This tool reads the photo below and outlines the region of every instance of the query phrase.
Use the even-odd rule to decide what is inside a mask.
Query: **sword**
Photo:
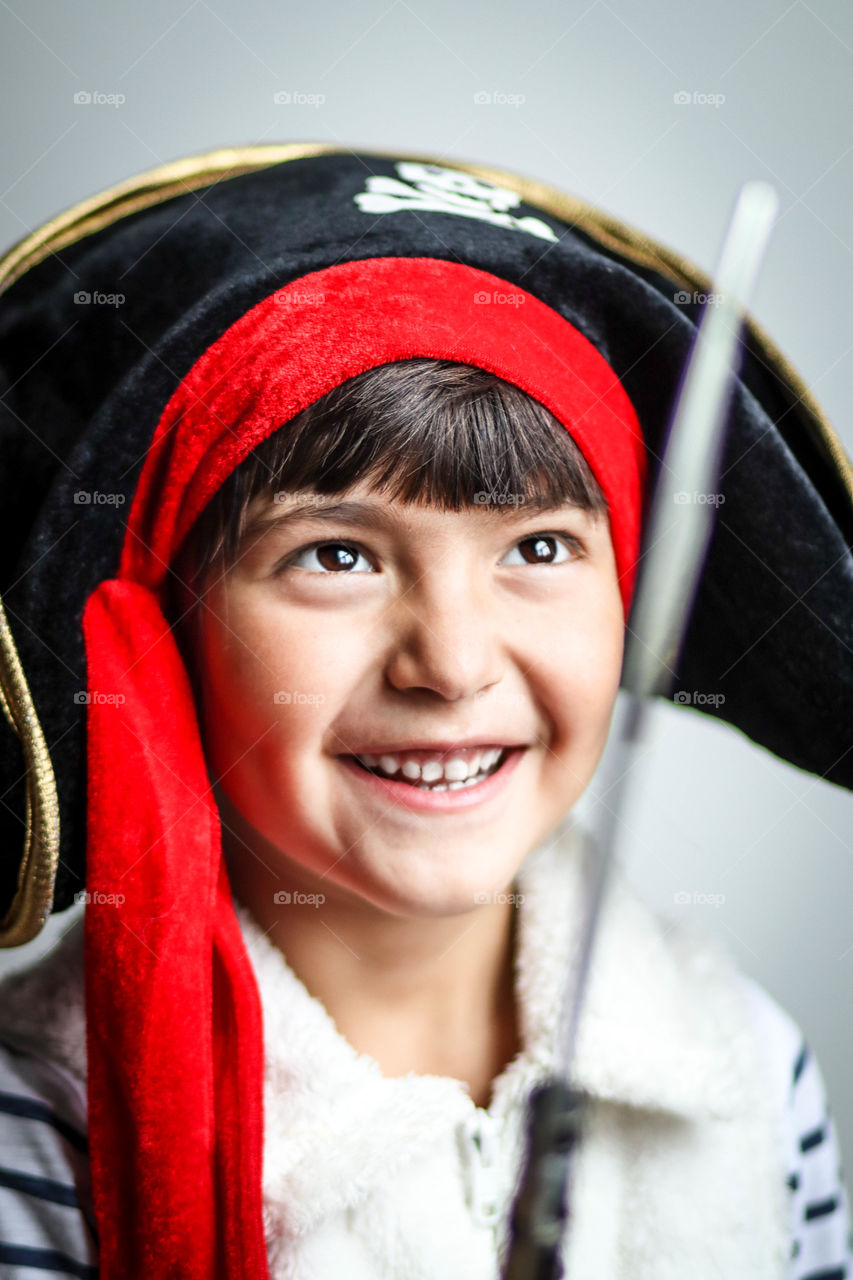
[[[591,865],[572,981],[568,983],[556,1033],[556,1062],[554,1074],[532,1090],[528,1103],[526,1157],[511,1215],[509,1247],[502,1280],[560,1280],[564,1272],[560,1254],[570,1225],[571,1164],[582,1138],[585,1116],[585,1095],[572,1085],[572,1067],[604,892],[617,851],[617,823],[646,723],[651,695],[668,692],[687,627],[712,531],[716,505],[705,501],[719,483],[726,425],[735,375],[739,367],[741,327],[780,204],[774,187],[762,181],[751,181],[741,186],[724,240],[715,275],[714,301],[705,303],[675,407],[648,516],[633,606],[628,622],[622,681],[625,699],[617,712],[613,748],[604,763],[604,816],[591,841]]]

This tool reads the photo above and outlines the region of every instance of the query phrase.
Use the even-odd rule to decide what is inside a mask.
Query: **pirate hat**
[[[159,591],[183,537],[216,488],[255,444],[337,383],[385,361],[429,354],[487,367],[541,399],[574,434],[611,501],[611,527],[626,607],[638,550],[644,469],[653,481],[678,387],[710,281],[691,264],[587,204],[533,181],[477,165],[298,144],[216,151],[163,166],[79,204],[33,233],[0,260],[0,521],[0,766],[2,839],[0,936],[7,947],[24,943],[82,890],[124,893],[122,911],[85,913],[90,1159],[104,1275],[180,1274],[266,1275],[260,1200],[262,1042],[257,992],[233,908],[187,675],[160,607]],[[672,687],[723,694],[700,705],[786,760],[843,786],[853,786],[853,473],[841,445],[801,381],[762,331],[750,321],[732,404],[716,528]],[[494,302],[506,288],[525,300],[524,316]],[[176,1128],[184,1136],[180,1169],[167,1153]]]

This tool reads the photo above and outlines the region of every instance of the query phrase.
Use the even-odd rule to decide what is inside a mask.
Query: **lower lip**
[[[511,748],[499,769],[482,781],[471,786],[452,791],[434,792],[421,789],[417,786],[385,778],[362,769],[352,758],[344,756],[338,758],[344,767],[378,797],[421,812],[458,812],[485,803],[494,798],[504,790],[525,754],[526,748]]]

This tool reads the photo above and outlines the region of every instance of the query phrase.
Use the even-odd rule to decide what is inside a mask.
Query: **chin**
[[[496,880],[494,858],[490,857],[487,872],[479,875],[470,866],[464,874],[448,874],[446,867],[407,866],[404,859],[396,864],[390,877],[385,867],[358,879],[359,883],[352,882],[348,887],[360,897],[390,915],[425,919],[457,916],[472,912],[502,899],[505,893],[511,892],[511,882],[517,870],[518,858],[514,858],[503,879]]]
[[[490,902],[491,896],[473,892],[462,895],[452,895],[445,891],[415,896],[410,893],[394,898],[385,898],[375,904],[389,915],[414,919],[445,919],[467,914],[482,908],[484,896]]]

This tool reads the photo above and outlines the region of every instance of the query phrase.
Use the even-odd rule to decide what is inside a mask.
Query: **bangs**
[[[173,574],[195,593],[208,574],[226,572],[238,559],[249,525],[249,507],[264,496],[280,502],[282,493],[338,496],[363,481],[388,499],[456,511],[472,508],[513,513],[526,506],[544,509],[569,504],[597,514],[607,512],[607,502],[588,464],[567,430],[543,405],[512,384],[480,368],[444,360],[419,358],[385,364],[349,379],[294,417],[260,444],[232,472],[196,520],[175,559]]]

